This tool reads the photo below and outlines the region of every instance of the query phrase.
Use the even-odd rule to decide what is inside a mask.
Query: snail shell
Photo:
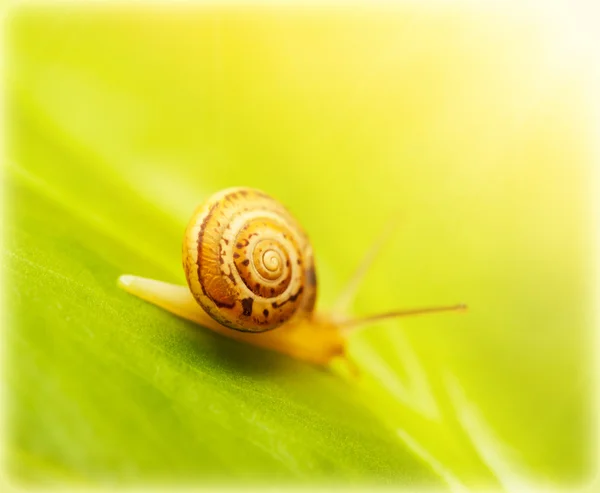
[[[298,223],[280,203],[261,191],[248,188],[229,188],[213,195],[195,211],[187,227],[183,244],[183,265],[190,290],[204,311],[219,323],[235,330],[251,332],[261,332],[273,329],[296,317],[307,316],[313,312],[316,296],[316,282],[312,248],[306,235]]]

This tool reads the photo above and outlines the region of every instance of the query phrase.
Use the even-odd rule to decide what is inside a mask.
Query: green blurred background
[[[7,469],[13,479],[24,484],[95,485],[198,483],[317,484],[340,483],[446,487],[456,491],[491,486],[517,491],[532,485],[557,486],[585,482],[593,474],[592,283],[592,125],[590,70],[571,32],[546,12],[510,6],[441,5],[427,2],[385,7],[169,7],[165,5],[94,7],[67,5],[21,7],[11,10],[7,40],[8,161],[5,170],[5,303],[7,310]],[[184,227],[194,207],[212,192],[235,184],[261,188],[286,204],[309,232],[316,252],[321,311],[331,305],[367,249],[389,223],[398,224],[361,287],[352,313],[363,315],[399,308],[466,301],[470,312],[379,323],[353,337],[349,347],[363,374],[359,382],[275,354],[235,343],[177,319],[116,289],[116,277],[123,272],[184,283],[179,249]]]

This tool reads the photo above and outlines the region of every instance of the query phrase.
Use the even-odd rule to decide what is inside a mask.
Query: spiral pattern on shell
[[[260,332],[276,328],[297,315],[313,311],[316,295],[316,280],[311,246],[306,235],[290,213],[277,201],[259,190],[244,188],[233,188],[219,192],[211,197],[196,210],[187,228],[183,246],[183,263],[189,287],[196,300],[210,316],[221,324],[240,331]]]

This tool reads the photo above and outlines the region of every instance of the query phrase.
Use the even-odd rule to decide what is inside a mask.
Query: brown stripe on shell
[[[303,292],[303,286],[301,286],[295,295],[290,295],[290,297],[284,301],[280,303],[274,302],[271,303],[273,308],[280,308],[289,302],[295,302],[300,294]]]
[[[203,282],[201,273],[202,267],[202,260],[201,249],[202,247],[204,234],[209,220],[214,213],[218,205],[218,202],[215,202],[209,210],[204,219],[201,225],[198,235],[196,244],[197,246],[197,274],[200,285],[204,294],[210,297],[207,292]]]

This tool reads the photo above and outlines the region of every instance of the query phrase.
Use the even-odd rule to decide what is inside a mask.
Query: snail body
[[[126,274],[119,278],[120,286],[132,294],[227,337],[280,352],[297,359],[320,365],[327,365],[333,358],[345,356],[346,340],[351,328],[363,325],[373,320],[429,312],[464,309],[464,305],[393,312],[360,319],[349,319],[341,313],[328,314],[314,313],[317,285],[312,247],[304,230],[285,207],[264,192],[252,188],[236,187],[217,192],[195,210],[186,229],[182,251],[183,266],[188,286],[181,286]],[[349,291],[355,291],[358,284],[356,277],[349,284]],[[341,298],[350,301],[353,293],[345,292]],[[364,276],[366,265],[358,270],[358,277]]]

